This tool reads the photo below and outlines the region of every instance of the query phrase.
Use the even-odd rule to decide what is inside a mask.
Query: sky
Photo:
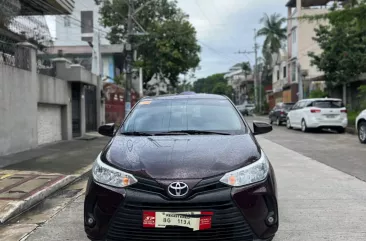
[[[248,51],[253,51],[254,41],[254,29],[260,29],[262,25],[258,22],[264,13],[270,14],[275,13],[279,13],[285,17],[287,13],[285,5],[288,0],[178,0],[178,5],[183,11],[189,15],[189,20],[196,29],[198,42],[202,46],[200,68],[195,74],[196,78],[206,77],[213,74],[227,72],[231,66],[237,63],[247,61],[254,63],[254,54],[235,54],[235,52],[247,50]],[[54,19],[51,17],[47,17],[51,33],[54,35],[55,29]],[[260,46],[264,40],[261,37],[257,41]]]

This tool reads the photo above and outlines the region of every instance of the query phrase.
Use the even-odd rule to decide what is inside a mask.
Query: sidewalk
[[[354,177],[332,168],[268,140],[258,135],[257,139],[270,159],[275,171],[277,180],[279,205],[280,215],[279,214],[280,225],[278,233],[273,241],[326,241],[330,240],[335,241],[366,240],[366,183]]]
[[[0,224],[5,222],[10,218],[26,210],[35,204],[59,189],[70,183],[82,175],[90,171],[93,162],[97,155],[107,143],[108,139],[95,133],[88,133],[85,137],[69,141],[65,141],[43,146],[38,148],[7,156],[0,157]]]

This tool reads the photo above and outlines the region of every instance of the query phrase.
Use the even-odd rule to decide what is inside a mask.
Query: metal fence
[[[30,49],[27,48],[22,46],[16,45],[15,43],[7,42],[0,40],[0,64],[2,64],[7,65],[26,70],[30,71],[31,70]]]

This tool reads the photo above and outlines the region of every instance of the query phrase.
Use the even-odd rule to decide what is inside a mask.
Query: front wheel
[[[289,118],[287,118],[286,121],[286,125],[287,129],[292,129],[291,123]]]
[[[359,125],[358,130],[358,134],[359,140],[362,144],[366,144],[366,121],[362,121]]]

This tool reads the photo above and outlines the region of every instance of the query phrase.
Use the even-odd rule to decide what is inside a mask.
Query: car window
[[[293,107],[293,110],[297,109],[299,105],[298,101]]]
[[[313,107],[324,108],[341,108],[345,107],[342,101],[328,100],[322,100],[320,101],[314,101],[312,104]]]
[[[283,104],[283,108],[286,110],[290,110],[294,105],[293,103],[285,103],[287,104]]]
[[[225,131],[234,134],[241,134],[246,132],[245,126],[239,114],[228,100],[206,99],[156,99],[158,100],[143,101],[137,105],[131,114],[126,120],[123,126],[123,132],[160,132],[175,131],[190,130],[213,131]]]
[[[301,109],[305,107],[305,102],[304,101],[300,101],[297,105],[297,109]]]

